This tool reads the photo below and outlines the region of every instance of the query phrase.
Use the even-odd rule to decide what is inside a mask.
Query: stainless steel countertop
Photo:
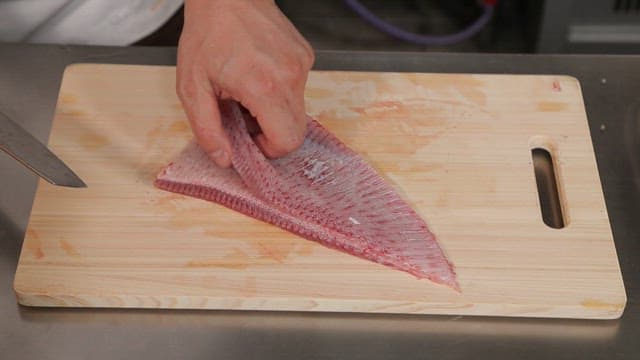
[[[640,161],[640,56],[547,56],[407,53],[380,53],[319,52],[316,69],[485,73],[569,74],[577,77],[581,82],[609,214],[628,296],[628,304],[622,319],[613,321],[558,320],[445,316],[407,316],[313,313],[285,313],[273,312],[40,309],[17,306],[11,285],[36,186],[36,178],[4,154],[0,154],[0,357],[8,359],[112,359],[116,358],[157,359],[242,359],[251,358],[296,359],[350,358],[355,359],[423,358],[450,359],[476,358],[507,359],[636,359],[640,357]],[[0,45],[0,109],[43,141],[47,139],[63,69],[68,64],[76,62],[155,64],[175,64],[175,49],[151,48],[122,48]]]

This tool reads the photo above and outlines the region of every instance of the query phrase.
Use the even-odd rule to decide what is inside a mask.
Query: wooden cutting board
[[[212,203],[158,190],[151,185],[155,176],[192,138],[182,108],[174,93],[174,67],[79,64],[69,67],[64,74],[49,146],[87,182],[88,189],[67,189],[40,182],[16,274],[14,287],[20,304],[36,306],[243,309],[590,318],[619,318],[627,301],[601,188],[578,80],[564,76],[534,76],[340,72],[312,72],[306,90],[307,110],[382,173],[427,221],[458,271],[461,293],[386,267],[335,251]],[[543,223],[530,150],[538,145],[549,149],[554,158],[566,228],[554,230]]]

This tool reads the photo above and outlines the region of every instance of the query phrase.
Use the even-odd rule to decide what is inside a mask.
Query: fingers
[[[271,158],[275,158],[283,156],[295,150],[302,145],[306,134],[306,118],[304,113],[298,110],[294,110],[294,106],[276,106],[272,103],[262,104],[254,106],[257,118],[262,132],[255,137],[256,142],[266,156]]]
[[[280,13],[283,19],[285,26],[288,30],[292,37],[296,41],[298,45],[296,48],[299,61],[303,64],[307,71],[312,68],[315,61],[315,53],[312,47],[309,43],[295,27],[289,21],[284,14]]]
[[[221,2],[203,1],[196,4],[193,0],[185,11],[185,25],[178,49],[178,75],[177,90],[194,133],[201,147],[220,165],[229,167],[232,150],[229,139],[222,126],[216,97],[231,98],[243,104],[257,120],[261,131],[255,138],[258,145],[267,156],[273,158],[285,155],[298,148],[305,139],[307,123],[304,101],[304,89],[308,73],[314,62],[313,49],[273,2],[245,2],[233,0]]]
[[[239,87],[235,96],[252,114],[257,120],[262,132],[254,139],[266,156],[274,158],[283,156],[297,149],[303,142],[306,134],[307,120],[304,105],[304,81],[297,81],[293,85],[291,79],[286,78],[292,74],[278,76],[278,72],[254,71],[243,78],[237,83]]]
[[[201,147],[218,166],[227,167],[231,166],[231,147],[229,139],[222,126],[220,113],[217,101],[210,84],[206,76],[196,77],[178,72],[177,91],[186,113],[195,137]]]

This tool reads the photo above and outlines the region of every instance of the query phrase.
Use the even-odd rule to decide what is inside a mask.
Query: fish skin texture
[[[277,226],[323,245],[447,286],[459,291],[454,270],[425,222],[364,159],[345,145],[315,120],[308,118],[308,131],[303,145],[291,154],[278,159],[267,159],[255,143],[247,129],[247,124],[255,120],[236,101],[219,101],[223,125],[232,142],[232,168],[224,169],[216,166],[193,140],[174,161],[165,167],[157,177],[155,183],[158,188],[218,203],[234,210]]]

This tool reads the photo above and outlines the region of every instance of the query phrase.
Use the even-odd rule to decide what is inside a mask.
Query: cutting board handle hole
[[[556,162],[554,161],[553,146],[536,141],[532,141],[531,145],[532,161],[536,182],[542,218],[543,222],[548,226],[555,229],[563,229],[567,224],[567,218],[564,212],[562,188],[557,175]]]

